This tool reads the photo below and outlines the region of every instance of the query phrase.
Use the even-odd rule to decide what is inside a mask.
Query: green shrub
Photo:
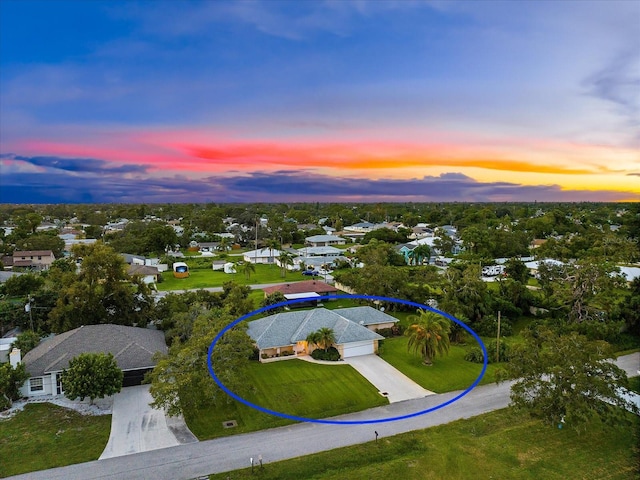
[[[465,354],[464,360],[474,363],[484,363],[484,356],[481,347],[474,347]],[[496,363],[496,351],[497,343],[495,340],[489,342],[485,345],[488,355],[488,363]],[[508,361],[510,353],[509,348],[502,340],[500,343],[500,361],[503,362]]]
[[[335,347],[331,347],[326,350],[320,349],[314,350],[311,354],[312,358],[319,360],[332,361],[336,361],[340,360],[340,355],[338,351]]]

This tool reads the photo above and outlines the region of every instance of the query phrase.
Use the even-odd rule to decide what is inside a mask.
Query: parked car
[[[302,273],[302,275],[311,276],[316,276],[320,275],[318,271],[312,270],[304,270]]]

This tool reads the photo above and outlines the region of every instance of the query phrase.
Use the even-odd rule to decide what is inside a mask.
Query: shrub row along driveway
[[[148,385],[123,388],[121,392],[115,395],[113,403],[111,431],[107,445],[99,459],[110,458],[163,448],[175,446],[186,443],[196,442],[198,440],[190,432],[181,418],[167,418],[162,410],[154,409],[148,405],[153,400],[150,394]]]
[[[435,393],[425,389],[396,369],[388,363],[376,355],[372,354],[346,358],[344,362],[350,365],[387,397],[390,403],[392,403],[424,397],[428,395],[432,395]]]

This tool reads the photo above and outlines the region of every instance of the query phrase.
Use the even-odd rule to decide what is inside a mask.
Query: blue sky
[[[0,202],[325,201],[603,201],[640,200],[640,105],[640,1],[509,2],[425,1],[167,1],[0,1]]]

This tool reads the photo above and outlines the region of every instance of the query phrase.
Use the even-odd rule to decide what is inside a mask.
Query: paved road
[[[459,419],[468,418],[506,407],[509,402],[510,383],[480,386],[456,402],[426,414],[392,422],[360,425],[335,425],[306,423],[173,447],[116,458],[101,460],[12,477],[16,479],[45,480],[118,480],[122,479],[135,480],[167,480],[186,479],[248,467],[250,458],[262,455],[265,464],[276,461],[375,440],[374,431],[383,437],[448,423]],[[460,392],[451,392],[393,404],[336,418],[340,420],[371,420],[409,415],[444,403],[454,398]],[[640,368],[640,352],[619,358],[617,364],[631,376],[637,375]]]
[[[423,388],[408,377],[378,356],[373,354],[346,358],[343,362],[350,365],[381,392],[384,392],[390,403],[392,403],[425,397],[434,393]]]
[[[149,405],[153,400],[149,392],[149,384],[125,388],[114,396],[110,437],[100,459],[110,458],[179,445],[183,443],[197,442],[196,438],[187,428],[182,417],[172,418],[167,418],[163,410],[154,409]]]

